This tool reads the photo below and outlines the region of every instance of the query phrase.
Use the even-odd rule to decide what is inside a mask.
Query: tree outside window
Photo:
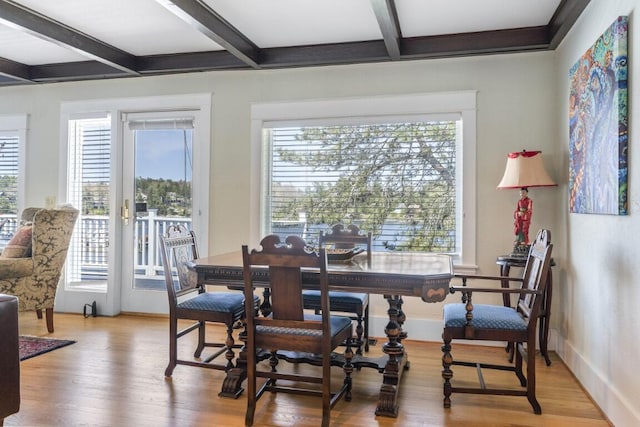
[[[266,204],[272,232],[280,230],[289,235],[292,229],[281,228],[285,224],[304,223],[303,235],[312,245],[316,241],[318,232],[337,222],[354,223],[364,230],[372,231],[374,238],[374,250],[452,252],[456,251],[456,145],[459,140],[456,121],[433,121],[363,125],[272,128],[266,132],[271,154],[269,185]]]

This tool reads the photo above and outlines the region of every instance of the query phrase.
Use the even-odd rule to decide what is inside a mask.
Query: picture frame
[[[628,144],[627,59],[627,46],[628,16],[619,16],[569,70],[570,83],[569,104],[569,205],[571,213],[627,215]]]

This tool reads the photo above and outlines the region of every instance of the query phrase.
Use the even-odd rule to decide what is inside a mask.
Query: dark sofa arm
[[[18,330],[18,301],[16,297],[2,294],[0,294],[0,397],[0,427],[3,423],[4,418],[19,411],[20,403],[20,372]]]

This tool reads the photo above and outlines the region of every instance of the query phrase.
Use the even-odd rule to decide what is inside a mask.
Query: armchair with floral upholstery
[[[38,318],[42,318],[42,310],[45,309],[47,329],[53,333],[53,311],[56,292],[66,258],[72,234],[79,211],[71,207],[53,209],[27,208],[22,212],[19,229],[0,255],[0,292],[18,297],[20,311],[35,310]]]

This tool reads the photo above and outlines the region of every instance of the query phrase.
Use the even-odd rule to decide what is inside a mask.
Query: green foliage
[[[157,209],[158,216],[191,217],[192,189],[191,182],[147,178],[137,177],[136,182],[136,202],[147,202],[147,209]],[[108,215],[109,184],[105,183],[83,185],[83,200],[84,214],[93,215]]]
[[[0,177],[0,214],[12,214],[17,215],[17,202],[16,198],[17,180],[17,176],[13,175],[4,175]]]
[[[187,182],[183,180],[175,181],[174,180],[145,178],[138,177],[136,180],[136,202],[147,202],[147,209],[157,209],[158,215],[163,216],[191,217],[192,195],[192,189],[191,182]]]

